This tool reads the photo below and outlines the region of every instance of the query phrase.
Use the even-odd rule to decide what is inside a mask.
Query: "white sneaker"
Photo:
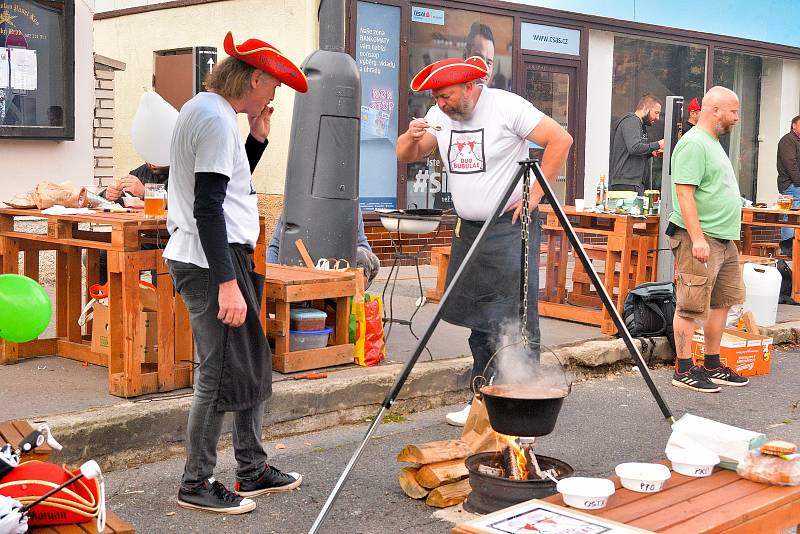
[[[471,406],[469,403],[464,408],[458,411],[449,413],[446,416],[446,422],[451,425],[459,427],[465,426],[466,421],[470,412]]]

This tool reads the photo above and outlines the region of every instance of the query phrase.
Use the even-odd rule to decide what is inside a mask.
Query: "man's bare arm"
[[[432,152],[436,145],[436,137],[427,131],[428,125],[424,119],[414,119],[411,122],[407,131],[398,137],[396,150],[397,158],[400,163],[408,163],[420,160]]]

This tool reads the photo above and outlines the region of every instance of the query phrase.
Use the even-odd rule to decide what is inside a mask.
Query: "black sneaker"
[[[229,491],[223,484],[217,481],[212,477],[193,490],[180,489],[178,496],[178,505],[184,508],[195,509],[224,514],[234,515],[246,513],[255,509],[256,504],[253,500],[242,497],[234,492]]]
[[[714,384],[734,386],[745,386],[749,383],[749,379],[739,375],[730,368],[721,366],[713,369],[703,368],[708,377]]]
[[[302,482],[302,476],[298,473],[294,472],[290,473],[284,473],[270,465],[267,465],[261,475],[256,480],[237,480],[235,488],[239,494],[245,497],[251,497],[265,494],[283,492],[289,491],[298,487]]]
[[[718,392],[722,389],[713,383],[702,367],[697,366],[693,366],[686,373],[681,373],[676,370],[673,375],[672,384],[677,387],[682,387],[705,393],[711,393]]]

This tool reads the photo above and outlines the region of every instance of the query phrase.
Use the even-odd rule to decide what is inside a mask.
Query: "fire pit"
[[[532,469],[528,473],[526,480],[515,480],[494,474],[487,474],[478,470],[482,466],[489,467],[483,471],[497,470],[505,472],[503,454],[498,452],[485,452],[469,456],[465,461],[466,466],[469,472],[469,479],[472,490],[463,505],[464,509],[469,512],[482,514],[489,513],[535,498],[543,498],[556,493],[556,483],[548,479],[540,479]],[[563,461],[537,454],[536,458],[542,472],[551,469],[555,471],[555,478],[560,479],[574,474],[573,468]]]

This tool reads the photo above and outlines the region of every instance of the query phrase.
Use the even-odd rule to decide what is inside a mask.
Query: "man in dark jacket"
[[[663,153],[664,140],[650,143],[646,127],[653,125],[659,120],[662,106],[656,97],[651,94],[645,94],[639,101],[635,111],[624,116],[615,123],[613,131],[610,163],[609,182],[609,190],[616,191],[634,191],[641,195],[650,187],[651,178],[650,157],[659,156]]]
[[[781,138],[778,144],[777,155],[777,170],[778,174],[777,181],[778,190],[784,194],[794,197],[793,208],[800,208],[800,114],[792,119],[790,131]],[[781,228],[781,253],[788,256],[792,256],[792,241],[795,233],[793,228]]]
[[[124,191],[132,194],[142,199],[144,198],[144,184],[150,183],[167,184],[169,172],[169,166],[158,166],[150,163],[146,163],[132,170],[129,174],[107,187],[103,194],[108,200],[116,202],[120,197]]]

